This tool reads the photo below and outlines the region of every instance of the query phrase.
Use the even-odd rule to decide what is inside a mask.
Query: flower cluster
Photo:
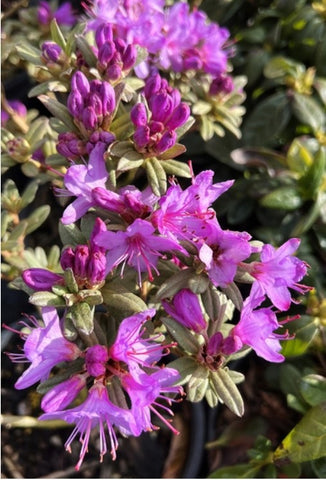
[[[42,1],[38,11],[40,23],[47,26],[53,17],[52,39],[42,42],[37,63],[45,72],[44,88],[52,93],[39,96],[55,118],[47,124],[47,134],[60,155],[45,152],[44,139],[37,137],[33,159],[42,158],[42,173],[51,171],[55,195],[63,199],[59,230],[63,247],[56,263],[25,265],[19,272],[32,304],[40,308],[43,320],[30,319],[18,333],[24,342],[22,354],[8,354],[13,361],[31,363],[15,384],[17,389],[26,388],[40,381],[43,393],[41,420],[62,419],[76,426],[65,444],[68,451],[77,435],[82,445],[77,470],[84,460],[93,428],[99,427],[101,460],[109,448],[114,460],[118,444],[117,432],[135,436],[158,428],[153,416],[178,434],[170,421],[173,413],[170,407],[185,391],[192,402],[206,398],[212,407],[222,400],[235,414],[243,415],[243,402],[232,373],[225,365],[236,355],[244,355],[250,348],[267,361],[280,362],[284,360],[281,341],[292,338],[282,328],[291,318],[283,316],[297,300],[292,291],[303,294],[310,289],[301,283],[309,265],[295,256],[301,241],[293,237],[278,247],[253,241],[250,233],[225,228],[215,207],[217,200],[234,185],[234,180],[216,181],[214,171],[207,169],[195,174],[191,165],[174,159],[186,150],[178,141],[198,113],[189,96],[186,103],[176,80],[200,75],[216,101],[232,92],[233,82],[227,71],[227,62],[231,52],[226,47],[229,31],[207,21],[204,13],[182,1],[165,8],[163,0],[129,1],[96,0],[88,8],[87,35],[93,36],[93,44],[77,33],[65,39],[57,24],[71,24],[75,18],[66,3],[54,12]],[[38,127],[26,125],[27,138],[8,133],[8,152],[19,162],[32,152],[29,142]],[[6,127],[15,116],[25,118],[27,114],[22,104],[11,102],[1,119]],[[34,226],[35,218],[9,237],[9,245]],[[136,65],[138,46],[146,48],[146,59]],[[25,203],[28,193],[13,205],[13,222],[17,222],[17,205]],[[60,101],[54,98],[59,83]],[[173,71],[175,84],[167,73]],[[179,176],[190,179],[187,185]],[[61,69],[65,77],[60,85]]]
[[[180,93],[175,89],[171,88],[166,80],[157,74],[150,77],[146,82],[144,90],[144,95],[148,105],[148,113],[144,103],[137,103],[131,111],[131,119],[135,127],[135,132],[133,138],[138,152],[148,155],[159,155],[172,147],[175,143],[177,138],[176,129],[184,124],[190,115],[190,109],[188,105],[181,101]]]

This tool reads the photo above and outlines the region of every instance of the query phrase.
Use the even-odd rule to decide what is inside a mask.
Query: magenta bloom
[[[22,272],[22,277],[26,285],[35,290],[36,291],[47,291],[51,290],[54,285],[63,284],[63,279],[62,275],[55,273],[45,269],[39,268],[30,268]]]
[[[239,263],[250,256],[251,252],[251,247],[249,243],[251,236],[245,232],[234,232],[227,230],[223,230],[217,227],[208,238],[205,243],[203,242],[199,249],[199,259],[205,264],[208,275],[210,279],[215,286],[225,287],[232,282],[235,276]]]
[[[157,409],[162,408],[165,413],[173,416],[173,412],[165,405],[158,402],[164,400],[169,406],[174,400],[164,396],[163,393],[174,394],[183,393],[182,387],[175,385],[180,377],[179,372],[171,368],[166,367],[160,369],[149,375],[138,368],[134,369],[131,375],[125,375],[122,379],[122,384],[131,399],[131,411],[137,426],[137,435],[144,431],[149,431],[158,428],[152,424],[151,417],[152,412],[161,419],[175,434],[179,433],[164,416]]]
[[[206,328],[206,322],[201,310],[198,298],[191,290],[187,289],[181,289],[174,297],[172,303],[170,303],[165,300],[162,301],[162,304],[167,313],[181,324],[190,329],[196,332],[200,332]]]
[[[107,445],[105,429],[106,424],[111,444],[111,456],[115,460],[118,443],[116,435],[113,427],[115,426],[125,435],[137,433],[134,417],[129,410],[123,409],[113,404],[109,398],[107,389],[102,383],[97,382],[90,388],[87,399],[80,405],[72,409],[46,413],[40,416],[40,420],[53,420],[62,419],[69,423],[76,423],[75,428],[65,444],[66,450],[71,451],[71,443],[79,433],[80,435],[81,449],[79,461],[75,467],[78,472],[87,451],[91,432],[93,428],[99,427],[100,441],[100,460],[102,461],[103,457],[107,452]]]
[[[91,153],[90,156],[88,165],[73,165],[68,169],[64,179],[66,190],[59,192],[63,195],[72,195],[77,197],[65,210],[62,217],[62,222],[65,224],[73,223],[80,218],[92,207],[96,205],[96,203],[92,195],[92,191],[97,187],[105,187],[105,184],[108,177],[108,173],[105,166],[104,156],[105,144],[101,143],[98,143]]]
[[[211,207],[212,203],[222,194],[232,186],[234,180],[212,184],[214,172],[208,170],[202,172],[193,178],[193,184],[183,191],[180,186],[175,184],[168,188],[167,193],[159,200],[159,208],[155,211],[151,217],[151,221],[160,233],[172,239],[195,241],[197,244],[200,239],[206,240],[216,228],[218,224],[215,211]]]
[[[86,352],[85,359],[86,368],[89,374],[95,378],[105,374],[106,370],[106,363],[109,359],[108,348],[102,345],[95,345],[88,348]]]
[[[125,265],[127,264],[137,270],[139,283],[141,285],[141,272],[147,271],[149,280],[153,280],[152,268],[158,275],[159,273],[156,267],[159,258],[162,257],[162,251],[171,251],[179,248],[178,244],[168,239],[158,236],[150,223],[141,219],[137,219],[124,231],[115,232],[109,231],[99,233],[94,240],[96,244],[108,250],[107,257],[107,273],[111,272],[113,269],[122,263],[122,275]]]
[[[46,393],[42,399],[41,408],[46,412],[51,412],[59,410],[64,408],[70,404],[77,396],[82,389],[86,386],[86,374],[77,374],[66,380],[54,386],[51,390]]]
[[[21,376],[17,381],[15,385],[16,389],[23,389],[28,387],[39,381],[43,381],[47,379],[53,367],[64,361],[72,361],[79,357],[81,353],[77,345],[66,340],[62,334],[60,326],[60,321],[55,307],[42,307],[42,314],[45,326],[41,327],[35,319],[35,328],[31,329],[31,333],[27,334],[24,346],[24,354],[8,354],[12,361],[22,362],[27,361],[31,362],[30,366]]]
[[[254,262],[251,266],[249,273],[257,280],[253,283],[252,290],[252,294],[256,296],[267,295],[275,307],[282,311],[288,310],[292,300],[289,288],[303,293],[310,288],[298,283],[307,274],[307,264],[293,255],[300,245],[300,239],[292,238],[278,248],[274,248],[272,245],[266,244],[262,247],[260,262]]]
[[[109,355],[112,359],[126,363],[131,370],[137,364],[148,367],[151,366],[161,359],[165,346],[155,342],[155,338],[143,338],[142,336],[144,332],[142,329],[144,323],[154,317],[156,312],[155,309],[150,309],[131,316],[124,319],[120,325],[116,339],[109,351]]]
[[[281,349],[280,341],[289,338],[287,331],[284,335],[273,333],[281,326],[278,321],[276,316],[271,307],[267,308],[255,308],[263,302],[265,297],[260,297],[256,296],[251,292],[250,296],[245,300],[243,306],[239,323],[233,328],[232,333],[236,343],[241,348],[242,345],[248,345],[254,349],[257,355],[271,362],[283,362],[284,356],[279,353]]]

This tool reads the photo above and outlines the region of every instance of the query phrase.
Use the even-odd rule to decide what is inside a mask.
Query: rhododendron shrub
[[[36,76],[39,83],[31,90],[48,109],[50,118],[32,125],[22,104],[12,102],[1,117],[3,125],[19,116],[26,128],[19,138],[8,130],[5,163],[9,168],[14,160],[24,165],[24,173],[50,184],[62,211],[58,223],[62,245],[55,262],[40,265],[29,255],[29,265],[16,263],[14,284],[28,293],[30,302],[39,311],[16,332],[21,336],[23,353],[7,353],[13,362],[27,362],[28,366],[15,385],[19,390],[39,383],[38,390],[42,395],[40,420],[61,419],[75,426],[65,445],[70,452],[74,438],[80,438],[81,448],[77,471],[85,458],[93,429],[98,428],[100,459],[109,451],[116,458],[120,435],[137,436],[165,425],[178,435],[173,422],[173,404],[185,398],[196,403],[206,398],[211,408],[222,402],[238,415],[243,415],[245,407],[236,383],[241,376],[227,366],[231,360],[245,355],[251,350],[269,362],[283,362],[282,341],[291,341],[292,336],[283,328],[290,319],[287,312],[309,288],[302,284],[309,265],[295,255],[301,240],[292,237],[280,246],[255,241],[248,232],[224,228],[216,202],[226,194],[232,195],[233,179],[218,181],[213,170],[203,169],[196,174],[181,137],[191,130],[201,131],[203,119],[198,112],[198,82],[207,88],[202,92],[212,105],[230,99],[236,88],[229,73],[231,53],[228,30],[208,20],[205,13],[181,1],[168,8],[162,1],[120,1],[98,0],[90,3],[79,20],[79,30],[63,33],[59,25],[73,25],[77,19],[67,2],[54,12],[46,2],[41,2],[37,13],[40,24],[51,26],[52,37],[31,50],[20,48],[20,55],[44,73]],[[44,138],[34,137],[43,121],[46,127]],[[229,120],[230,132],[238,135]]]

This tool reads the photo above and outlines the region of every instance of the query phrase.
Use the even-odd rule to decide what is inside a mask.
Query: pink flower
[[[199,259],[205,264],[208,275],[210,279],[215,286],[225,287],[232,282],[235,276],[237,269],[239,263],[249,257],[251,253],[251,247],[249,243],[250,235],[245,232],[234,232],[227,230],[222,230],[217,226],[206,241],[202,243],[199,249]]]
[[[163,415],[157,410],[160,408],[173,417],[173,412],[165,405],[159,402],[160,399],[170,405],[174,400],[163,395],[164,393],[173,394],[182,394],[183,391],[181,386],[175,386],[175,383],[179,380],[180,376],[179,372],[172,368],[164,367],[149,375],[140,369],[134,369],[131,375],[125,375],[122,379],[122,384],[131,399],[131,411],[137,426],[137,435],[144,431],[149,431],[158,428],[152,424],[151,417],[152,412],[161,419],[175,434],[179,433]]]
[[[62,334],[58,315],[54,307],[42,307],[42,314],[45,327],[40,327],[36,320],[34,322],[35,326],[26,337],[24,348],[24,354],[8,354],[12,361],[21,362],[28,361],[32,363],[27,370],[18,379],[15,385],[16,389],[23,389],[28,387],[39,381],[43,381],[47,379],[53,367],[64,361],[72,361],[79,357],[81,353],[77,345],[66,340]]]
[[[133,368],[137,364],[145,366],[151,366],[161,359],[163,353],[165,348],[162,344],[155,342],[155,338],[143,338],[144,331],[141,329],[144,323],[154,317],[156,312],[155,309],[150,309],[125,318],[122,322],[119,327],[116,339],[109,351],[109,355],[112,359],[126,363],[129,368]]]
[[[141,283],[141,273],[147,271],[149,280],[153,280],[152,268],[158,275],[157,264],[158,260],[162,255],[161,251],[170,251],[180,249],[178,244],[169,239],[158,236],[150,223],[141,219],[137,219],[124,231],[113,232],[111,231],[102,232],[97,235],[94,240],[96,244],[108,250],[107,257],[107,274],[122,263],[121,276],[126,264],[136,269],[138,273],[138,279],[140,285]]]
[[[41,408],[46,412],[51,412],[59,410],[64,408],[70,404],[77,396],[82,389],[86,386],[86,374],[77,374],[66,380],[58,384],[46,393],[42,399]]]
[[[108,173],[105,166],[104,153],[106,146],[100,141],[91,152],[88,165],[73,165],[69,167],[64,179],[66,190],[57,191],[63,195],[72,195],[77,197],[65,210],[62,217],[62,223],[67,224],[72,223],[80,218],[92,207],[96,205],[96,203],[92,195],[92,191],[97,187],[105,187],[105,184],[108,177]]]
[[[163,307],[170,316],[176,319],[179,323],[192,330],[198,333],[205,329],[207,325],[204,317],[202,313],[198,298],[191,290],[187,289],[182,289],[175,295],[171,304],[164,300],[162,302]]]
[[[214,171],[208,170],[202,172],[193,178],[192,185],[183,191],[180,186],[175,184],[171,186],[163,197],[159,200],[159,208],[152,215],[151,220],[154,226],[158,229],[160,233],[172,239],[195,241],[196,243],[200,239],[206,239],[218,225],[215,212],[211,207],[212,203],[222,194],[233,185],[233,180],[214,184],[212,184]]]
[[[97,381],[90,389],[87,397],[85,401],[75,408],[48,413],[41,415],[40,420],[53,420],[62,419],[69,423],[75,423],[76,425],[73,431],[65,444],[66,450],[71,451],[71,443],[79,433],[82,446],[79,460],[75,468],[78,471],[84,459],[86,453],[88,449],[88,445],[92,429],[98,426],[100,437],[100,459],[102,462],[104,456],[107,452],[107,445],[105,429],[105,424],[107,427],[111,445],[111,456],[115,460],[118,446],[117,438],[113,426],[115,425],[125,435],[137,433],[136,425],[133,416],[129,410],[121,408],[111,402],[109,398],[106,386]]]
[[[274,306],[280,310],[285,311],[289,309],[292,300],[289,287],[301,293],[305,292],[311,288],[297,283],[307,274],[307,264],[293,255],[300,245],[300,240],[296,238],[292,238],[278,248],[274,248],[272,245],[266,244],[262,247],[260,262],[254,262],[251,266],[249,272],[256,280],[253,284],[252,289],[252,295],[259,296],[265,294],[269,297]]]
[[[271,362],[283,362],[284,356],[278,352],[281,350],[280,340],[289,338],[288,333],[278,334],[273,331],[281,327],[276,316],[271,307],[267,308],[255,308],[263,302],[265,297],[259,297],[251,293],[249,297],[244,301],[239,323],[232,329],[232,334],[239,349],[243,345],[248,345],[253,348],[257,355]]]

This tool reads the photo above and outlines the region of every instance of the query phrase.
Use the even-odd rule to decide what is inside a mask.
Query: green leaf
[[[130,316],[136,313],[148,310],[147,304],[139,297],[133,293],[129,291],[122,286],[118,288],[114,289],[108,284],[101,289],[102,294],[104,303],[108,305],[109,309],[120,313],[122,318]]]
[[[314,407],[308,411],[302,419],[293,429],[282,442],[276,450],[274,454],[274,460],[276,463],[281,462],[288,461],[301,463],[302,462],[314,460],[325,457],[326,449],[326,402],[323,403]]]
[[[171,335],[176,341],[181,348],[186,352],[191,354],[195,354],[199,352],[200,346],[196,337],[192,334],[190,330],[185,327],[175,320],[169,317],[162,317],[161,320],[168,330]]]
[[[301,372],[294,366],[288,363],[284,363],[280,368],[280,386],[287,398],[288,405],[301,413],[305,413],[307,409],[307,405],[302,396],[300,390],[301,376],[302,378]]]
[[[303,201],[300,195],[297,187],[293,185],[285,185],[275,189],[261,198],[259,202],[263,207],[275,209],[288,210],[295,210],[302,205]]]
[[[193,357],[180,357],[168,364],[167,367],[176,369],[179,373],[180,374],[180,378],[178,381],[178,385],[182,385],[188,382],[191,377],[196,369],[198,365]]]
[[[317,102],[314,98],[294,91],[292,106],[293,112],[296,117],[303,125],[307,125],[311,127],[314,132],[321,130],[325,127],[325,112]]]
[[[210,474],[207,478],[233,478],[231,479],[240,478],[255,478],[262,466],[256,465],[254,466],[249,464],[240,464],[232,466],[223,467]]]
[[[81,52],[86,62],[89,66],[90,67],[96,67],[97,63],[97,59],[91,47],[86,40],[83,35],[77,35],[76,38],[76,43],[77,47]]]
[[[326,397],[326,378],[320,375],[314,374],[309,374],[301,379],[300,390],[302,396],[307,403],[311,406],[315,406],[325,401]]]
[[[197,275],[193,269],[189,268],[190,269],[185,269],[180,271],[173,275],[166,281],[162,284],[157,293],[155,299],[159,301],[165,298],[170,298],[174,296],[178,291],[184,288],[190,288],[190,283],[192,282],[193,287],[198,283],[196,279],[198,277],[202,277],[202,275]]]
[[[94,309],[87,304],[89,303],[84,302],[80,302],[75,304],[70,307],[67,315],[72,321],[76,329],[80,332],[86,335],[90,335],[94,329],[94,322],[93,318],[94,314]]]
[[[19,56],[23,59],[35,65],[40,66],[42,65],[41,58],[41,51],[38,49],[27,43],[21,43],[16,46],[16,50]]]
[[[174,158],[182,154],[186,151],[186,147],[184,145],[177,143],[175,145],[161,154],[159,156],[160,159],[165,161],[162,164],[164,168],[164,166],[165,162]],[[177,163],[179,162],[174,162]]]
[[[193,373],[188,383],[187,390],[187,399],[191,402],[195,402],[193,403],[200,402],[204,398],[209,382],[208,376],[209,374],[209,370],[202,366],[198,366],[196,370]]]
[[[325,458],[321,457],[320,459],[314,460],[311,463],[312,468],[317,478],[320,478],[325,479],[326,477],[326,463]]]
[[[29,234],[37,229],[41,225],[42,225],[47,218],[50,213],[51,209],[52,208],[48,205],[44,205],[35,209],[31,215],[27,218],[27,224],[26,235]]]
[[[170,175],[174,175],[186,178],[191,178],[191,174],[190,170],[189,165],[176,160],[164,160],[164,162],[162,162],[162,166],[167,174]]]
[[[66,47],[66,41],[60,28],[57,23],[56,19],[55,18],[51,21],[50,28],[52,40],[56,43],[65,51]]]
[[[315,321],[313,317],[306,315],[302,315],[299,319],[295,320],[287,325],[289,333],[295,335],[294,339],[286,341],[282,343],[282,349],[281,353],[288,358],[294,357],[305,353],[318,331],[318,328]]]
[[[213,137],[215,132],[214,128],[214,124],[210,119],[205,116],[201,116],[203,117],[200,117],[200,133],[204,141],[208,141],[209,140]]]
[[[326,148],[320,148],[313,160],[312,164],[305,174],[299,179],[298,183],[300,190],[302,196],[306,199],[315,199],[318,194],[318,191],[325,178],[326,168],[325,170],[326,162]]]
[[[64,299],[51,292],[41,291],[40,292],[36,292],[29,297],[29,302],[34,305],[37,306],[41,307],[48,306],[52,306],[56,307],[65,306],[65,302]]]
[[[148,159],[144,162],[144,166],[146,170],[148,181],[152,189],[154,194],[160,197],[161,195],[165,194],[167,187],[167,180],[166,173],[162,166],[160,162],[157,158],[153,157],[153,158]]]
[[[244,405],[243,400],[239,391],[231,377],[226,366],[224,369],[220,368],[215,372],[211,372],[210,379],[215,389],[218,396],[223,403],[234,413],[239,416],[242,416],[244,412]]]
[[[277,143],[278,136],[283,132],[289,121],[291,116],[291,112],[288,98],[285,92],[278,92],[259,102],[248,116],[243,127],[243,140],[245,144],[252,146],[259,146],[268,147]]]
[[[68,127],[69,131],[76,132],[76,127],[72,119],[68,109],[66,106],[56,100],[45,95],[39,95],[38,98],[43,104],[56,118],[60,120]]]
[[[35,198],[39,185],[39,180],[35,180],[31,182],[30,182],[26,188],[21,196],[21,206],[22,210],[24,208],[31,203]]]
[[[74,224],[70,224],[66,225],[61,222],[59,222],[59,234],[62,242],[64,246],[76,246],[79,244],[86,244],[87,240],[81,232],[79,228]]]

